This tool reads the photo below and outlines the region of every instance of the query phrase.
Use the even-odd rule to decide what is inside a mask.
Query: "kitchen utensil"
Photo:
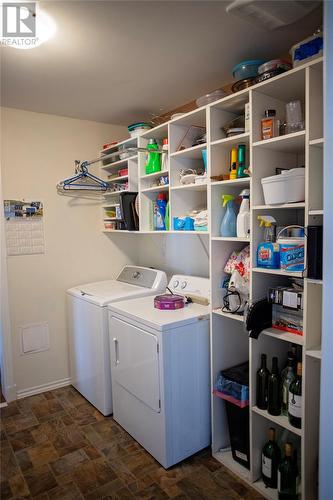
[[[300,100],[294,100],[286,104],[286,113],[287,133],[297,132],[304,129],[304,122],[302,118],[302,106]]]
[[[258,67],[263,64],[264,64],[265,60],[248,60],[246,61],[242,61],[234,67],[232,71],[233,77],[237,79],[238,80],[242,80],[252,78],[257,76],[258,72]]]
[[[255,77],[250,77],[252,78],[243,79],[238,81],[233,84],[231,89],[233,93],[237,92],[244,89],[251,87],[255,82]]]
[[[218,89],[210,93],[204,95],[200,97],[196,100],[197,107],[200,107],[205,106],[215,101],[223,98],[226,94],[222,89]]]

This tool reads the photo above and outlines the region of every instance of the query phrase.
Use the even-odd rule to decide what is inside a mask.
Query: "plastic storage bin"
[[[287,170],[278,175],[276,175],[264,178],[261,181],[263,189],[265,204],[279,204],[300,202],[305,200],[305,168],[294,168],[296,169]]]
[[[243,61],[236,65],[233,69],[233,75],[237,80],[241,80],[256,77],[258,73],[258,67],[262,65],[265,61],[263,60],[246,60],[248,61]]]
[[[318,32],[311,36],[296,44],[292,46],[290,50],[290,54],[292,58],[294,68],[319,57],[323,55],[323,32]]]
[[[248,399],[249,395],[249,363],[247,362],[225,370],[221,371],[221,375],[218,380],[217,387],[218,394],[225,402],[229,431],[230,441],[233,459],[249,469],[250,468],[249,437],[249,403]]]

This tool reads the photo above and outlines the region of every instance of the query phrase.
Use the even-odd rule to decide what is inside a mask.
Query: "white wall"
[[[69,376],[66,325],[65,290],[76,284],[114,277],[123,264],[130,262],[135,258],[135,251],[123,234],[112,238],[100,232],[100,207],[96,201],[59,196],[56,191],[56,183],[74,173],[73,164],[74,159],[90,159],[95,157],[103,142],[126,137],[126,129],[122,127],[12,109],[2,108],[2,149],[3,197],[9,199],[41,200],[44,204],[44,219],[46,251],[44,255],[16,256],[7,257],[10,311],[13,344],[14,376],[18,391],[64,379]],[[47,321],[50,329],[50,351],[21,356],[18,329],[19,325]]]
[[[320,500],[326,500],[332,498],[333,486],[333,434],[332,430],[333,416],[332,388],[333,374],[333,331],[332,324],[333,270],[333,199],[332,195],[333,177],[332,159],[333,155],[333,122],[332,118],[333,104],[333,2],[326,1],[324,7],[324,48],[326,56],[324,71],[324,135],[325,139],[324,160],[324,252],[324,263],[323,276],[324,280],[323,297],[323,316],[322,349],[321,392],[320,425],[319,488]]]
[[[139,264],[145,266],[152,266],[166,271],[170,275],[177,273],[207,277],[209,276],[209,260],[208,256],[209,248],[209,240],[207,236],[187,235],[182,234],[178,235],[171,235],[165,236],[161,234],[152,236],[148,235],[140,236],[139,247]]]

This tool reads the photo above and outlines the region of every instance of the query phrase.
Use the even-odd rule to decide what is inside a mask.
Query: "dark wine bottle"
[[[266,354],[261,354],[261,366],[257,372],[256,383],[256,404],[258,408],[263,410],[267,410],[268,404],[268,379],[270,374],[267,368],[266,364],[267,358]]]
[[[281,462],[278,469],[278,496],[279,500],[298,500],[298,491],[299,477],[297,464],[293,458],[293,449],[291,443],[285,443],[284,449],[285,451],[285,457]]]
[[[273,356],[272,361],[272,370],[268,380],[268,413],[275,416],[280,415],[281,411],[281,381],[278,368],[278,358]]]
[[[270,428],[268,432],[268,442],[264,446],[262,452],[262,476],[264,484],[268,487],[273,488],[277,488],[278,476],[278,469],[280,462],[281,458],[281,454],[280,449],[275,440],[275,428]]]
[[[298,362],[297,365],[297,373],[295,378],[289,387],[288,412],[288,416],[290,424],[297,428],[301,428],[302,416],[302,363]]]

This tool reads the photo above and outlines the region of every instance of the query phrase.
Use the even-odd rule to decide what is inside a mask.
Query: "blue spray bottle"
[[[259,267],[271,269],[278,269],[280,266],[280,260],[279,245],[276,241],[276,220],[271,216],[266,215],[258,216],[260,223],[260,227],[264,227],[264,241],[259,244],[257,250],[257,266]]]
[[[222,201],[223,207],[226,207],[226,211],[221,223],[220,233],[222,237],[236,237],[237,235],[236,225],[237,219],[234,208],[234,204],[233,202],[235,198],[231,195],[222,195]]]

